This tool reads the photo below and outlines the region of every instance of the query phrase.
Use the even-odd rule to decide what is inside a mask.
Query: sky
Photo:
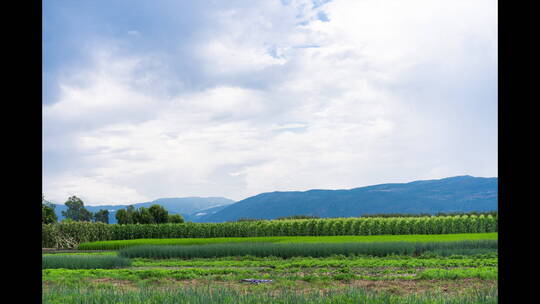
[[[50,0],[43,3],[43,193],[48,201],[65,202],[69,196],[76,195],[88,205],[139,203],[165,197],[218,196],[239,200],[264,192],[318,189],[347,189],[383,183],[397,183],[462,175],[497,177],[497,0],[383,0],[280,0],[176,1],[161,0],[69,1]]]

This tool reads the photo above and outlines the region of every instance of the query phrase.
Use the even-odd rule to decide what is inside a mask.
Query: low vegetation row
[[[283,270],[317,268],[329,267],[336,268],[386,268],[390,267],[397,268],[444,268],[467,267],[498,267],[498,254],[496,251],[489,254],[473,255],[454,255],[449,257],[435,256],[431,253],[427,252],[415,258],[408,256],[369,257],[336,255],[322,258],[302,257],[296,257],[285,259],[274,257],[254,257],[250,256],[236,257],[226,257],[206,259],[202,258],[188,259],[160,259],[138,258],[133,259],[132,266],[137,267],[253,267],[265,267],[277,270]]]
[[[106,269],[126,267],[131,265],[131,261],[129,259],[112,255],[44,255],[42,258],[42,269],[52,269],[56,268],[73,269]]]
[[[435,250],[442,250],[489,249],[497,251],[498,240],[467,240],[469,241],[445,242],[374,242],[364,243],[360,242],[354,243],[231,243],[184,246],[168,245],[143,245],[124,248],[119,251],[119,256],[130,258],[152,258],[157,259],[180,258],[188,259],[195,258],[210,258],[234,256],[245,256],[266,257],[270,256],[284,258],[308,256],[309,257],[327,257],[339,254],[347,256],[372,256],[379,257],[393,255],[404,255],[417,256],[425,252],[431,252]]]
[[[421,259],[404,256],[376,257],[347,257],[313,258],[299,257],[287,259],[273,257],[259,258],[246,256],[204,259],[148,259],[134,258],[131,266],[127,268],[111,269],[42,269],[43,281],[48,286],[59,284],[73,286],[77,285],[89,287],[103,284],[105,279],[114,286],[120,283],[124,286],[141,286],[147,284],[154,285],[159,282],[161,286],[172,284],[177,288],[180,281],[188,280],[192,283],[201,283],[206,286],[226,282],[231,286],[243,279],[249,278],[270,279],[273,283],[265,286],[272,289],[288,288],[292,286],[301,287],[301,282],[306,283],[316,288],[322,285],[330,286],[337,282],[350,282],[356,280],[370,281],[403,282],[424,281],[433,279],[442,280],[479,279],[486,282],[476,282],[482,285],[492,285],[498,276],[497,259],[476,256],[465,259],[449,258]],[[275,262],[263,267],[259,259],[269,259]],[[471,287],[472,281],[461,282]],[[254,261],[260,264],[250,266]],[[215,264],[218,259],[223,263]],[[460,263],[468,259],[470,262]],[[160,266],[154,264],[159,262]]]
[[[82,289],[70,287],[58,287],[44,290],[42,303],[58,303],[58,299],[62,299],[62,303],[76,303],[80,304],[93,303],[123,303],[128,304],[143,303],[178,303],[177,299],[182,299],[183,303],[219,303],[258,304],[268,303],[325,304],[335,303],[350,304],[361,304],[365,303],[376,304],[428,304],[443,304],[494,303],[498,303],[498,290],[494,288],[469,295],[463,295],[451,298],[444,294],[399,296],[391,293],[376,293],[355,287],[344,291],[325,291],[323,295],[319,291],[303,292],[285,291],[280,293],[270,292],[247,293],[242,291],[224,288],[206,288],[202,287],[179,289],[180,288],[158,289],[149,288],[134,290],[124,290],[115,288],[103,289]]]
[[[335,243],[358,242],[441,242],[469,240],[483,240],[487,239],[498,240],[498,233],[469,233],[467,234],[449,234],[427,235],[380,235],[358,236],[298,236],[264,237],[242,237],[220,238],[186,238],[164,239],[146,239],[124,240],[101,241],[81,243],[77,249],[82,250],[117,250],[128,247],[140,245],[199,245],[208,244],[249,242],[253,243],[257,242],[270,243]]]
[[[82,242],[113,240],[122,240],[148,238],[202,238],[235,237],[280,236],[325,236],[348,235],[389,235],[422,234],[484,233],[498,231],[498,218],[490,215],[470,216],[421,217],[377,218],[373,217],[361,218],[302,219],[247,222],[158,224],[129,224],[123,225],[86,222],[75,222],[42,224],[42,248],[74,248]]]

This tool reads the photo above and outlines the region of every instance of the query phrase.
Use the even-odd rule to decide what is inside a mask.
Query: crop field
[[[62,253],[44,253],[42,274],[43,290],[43,303],[498,303],[498,267],[497,233],[470,233],[465,234],[415,235],[325,236],[260,237],[230,238],[151,239],[99,242],[82,244],[78,247],[105,251]],[[269,280],[265,281],[245,282],[246,279]]]
[[[199,257],[208,258],[231,256],[239,256],[276,257],[287,258],[304,256],[315,257],[325,257],[339,254],[347,256],[363,255],[379,257],[393,255],[408,255],[417,256],[426,252],[447,252],[454,254],[456,250],[461,254],[468,253],[482,253],[497,250],[497,240],[465,240],[467,241],[444,242],[367,242],[345,243],[285,243],[281,244],[267,243],[228,243],[197,245],[144,245],[127,247],[119,251],[119,256],[130,258],[140,257],[145,258],[195,258]]]
[[[465,233],[470,234],[498,232],[498,216],[486,215],[460,215],[456,216],[432,216],[409,218],[376,217],[281,220],[265,220],[249,222],[207,223],[157,224],[111,224],[84,222],[42,224],[42,248],[72,248],[80,243],[102,241],[143,239],[200,238],[276,237],[289,236],[339,236],[410,235],[440,235]]]
[[[441,242],[471,240],[497,240],[497,233],[470,233],[468,234],[450,234],[428,235],[379,235],[357,236],[299,236],[265,237],[240,237],[218,238],[187,238],[165,239],[144,239],[88,242],[78,245],[78,250],[116,250],[132,246],[141,245],[196,245],[226,243],[253,243],[257,242],[274,243],[338,243],[361,242]]]

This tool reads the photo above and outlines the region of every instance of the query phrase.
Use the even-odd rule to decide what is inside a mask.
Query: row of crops
[[[213,238],[202,238],[148,239],[118,240],[87,242],[78,245],[78,250],[118,250],[124,248],[141,245],[200,245],[211,244],[234,243],[349,243],[362,242],[366,243],[381,242],[447,242],[469,240],[498,240],[498,235],[497,231],[492,233],[476,233],[454,234],[420,235],[384,235],[354,236],[301,236],[245,237]]]
[[[365,256],[382,257],[392,255],[402,255],[417,256],[423,253],[437,251],[441,252],[467,254],[481,254],[498,251],[498,240],[468,240],[455,242],[394,242],[354,243],[286,243],[282,244],[270,243],[228,243],[184,246],[166,245],[143,245],[124,248],[119,251],[119,256],[129,258],[147,258],[162,259],[179,258],[183,259],[202,258],[211,258],[235,256],[274,257],[286,258],[297,257],[327,257],[335,255],[354,256]]]
[[[475,233],[498,232],[498,217],[490,215],[463,215],[461,216],[423,217],[411,218],[342,218],[241,222],[215,223],[150,224],[130,224],[126,225],[82,222],[72,222],[48,224],[42,224],[42,248],[72,248],[83,242],[114,240],[123,240],[147,238],[203,238],[236,237],[289,236],[327,236],[350,235],[387,235]]]
[[[201,259],[228,257],[269,257],[287,259],[298,257],[318,258],[335,256],[352,257],[420,256],[427,253],[436,257],[450,256],[472,256],[496,254],[498,246],[498,239],[490,240],[470,240],[447,242],[372,242],[364,243],[360,242],[352,243],[229,243],[197,245],[142,245],[123,248],[118,252],[118,256],[106,254],[102,255],[67,255],[57,254],[43,255],[43,269],[56,268],[75,269],[118,268],[132,265],[129,258],[163,259]]]
[[[63,287],[57,287],[49,290],[43,294],[43,303],[59,303],[57,299],[62,299],[64,303],[123,303],[127,304],[152,303],[179,303],[177,299],[182,299],[182,303],[227,303],[250,304],[278,303],[315,304],[332,304],[336,303],[349,304],[432,304],[498,303],[498,293],[496,288],[492,288],[469,295],[462,295],[450,299],[444,294],[430,295],[411,295],[404,297],[388,293],[376,293],[356,288],[350,288],[345,291],[324,291],[326,292],[313,291],[298,293],[291,290],[279,293],[267,292],[248,293],[232,289],[221,287],[211,289],[201,287],[181,289],[176,288],[162,289],[145,288],[140,290],[127,290],[114,288],[89,290]]]
[[[126,267],[131,265],[131,261],[127,258],[111,255],[106,255],[102,256],[98,255],[48,255],[46,256],[42,256],[42,269],[52,269],[56,268],[71,269],[106,269]]]

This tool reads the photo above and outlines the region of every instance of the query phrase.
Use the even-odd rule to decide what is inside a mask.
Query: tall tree
[[[126,209],[121,209],[117,211],[115,216],[117,220],[118,224],[132,224],[137,223],[136,215],[137,213],[133,205],[129,205]]]
[[[184,222],[184,218],[179,214],[170,214],[169,213],[167,222],[172,223],[182,223]]]
[[[116,217],[118,224],[152,224],[175,223],[183,223],[184,220],[182,216],[178,214],[171,215],[162,205],[154,204],[148,208],[142,207],[135,209],[133,205],[128,206],[126,209],[121,209],[116,212]]]
[[[137,212],[134,206],[133,205],[129,205],[126,209],[127,219],[127,224],[132,224],[136,223],[136,214]]]
[[[76,221],[91,221],[93,216],[91,212],[84,208],[84,202],[79,198],[75,196],[71,196],[65,203],[67,209],[66,211],[62,211],[62,215],[68,219]]]
[[[156,204],[155,204],[151,206],[148,210],[151,215],[153,219],[153,222],[159,224],[168,222],[168,212],[163,206]]]
[[[101,209],[95,213],[94,216],[94,221],[97,222],[102,222],[108,224],[109,222],[109,211],[104,209]]]
[[[118,224],[128,224],[129,221],[127,212],[125,209],[121,209],[117,211],[115,216]]]
[[[143,207],[139,207],[141,208],[138,208],[135,214],[135,222],[141,224],[153,224],[154,222],[153,216],[152,215],[149,211],[148,208]]]
[[[54,210],[55,209],[55,205],[49,202],[44,199],[44,195],[42,193],[42,223],[45,224],[55,223],[58,220]]]

